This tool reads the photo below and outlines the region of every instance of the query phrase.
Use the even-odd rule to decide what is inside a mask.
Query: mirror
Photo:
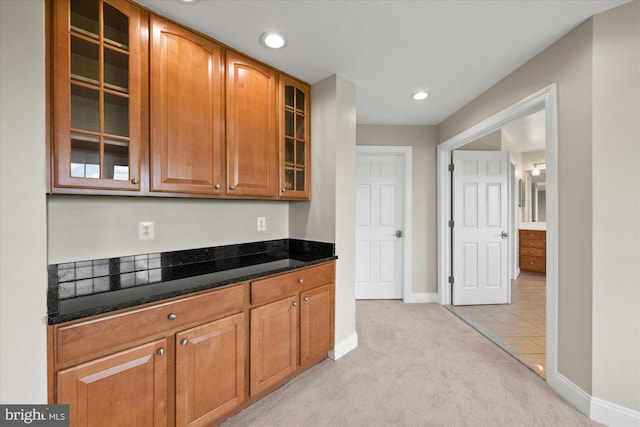
[[[543,168],[538,176],[533,176],[530,169],[525,172],[524,189],[524,222],[546,222],[546,172]]]

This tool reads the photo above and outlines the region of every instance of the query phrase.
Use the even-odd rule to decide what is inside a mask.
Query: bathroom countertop
[[[337,259],[334,244],[291,239],[276,240],[160,253],[156,253],[49,265],[48,310],[48,321],[50,325],[188,294],[309,266]]]

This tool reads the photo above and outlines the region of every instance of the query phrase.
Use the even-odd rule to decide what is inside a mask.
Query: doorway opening
[[[542,193],[525,196],[525,163],[520,161],[522,185],[512,185],[512,197],[520,202],[518,211],[521,230],[510,226],[511,241],[509,246],[511,278],[519,277],[513,283],[511,307],[524,305],[530,309],[526,319],[514,315],[513,311],[505,310],[505,306],[489,304],[483,307],[473,306],[453,308],[459,316],[489,337],[499,337],[500,328],[498,318],[530,328],[531,336],[524,335],[527,331],[516,332],[521,338],[493,340],[508,351],[520,346],[528,346],[545,350],[542,363],[525,363],[538,373],[542,373],[541,367],[545,369],[547,382],[552,382],[557,373],[557,228],[558,221],[557,178],[557,126],[556,85],[553,84],[494,115],[438,146],[438,284],[440,303],[449,306],[456,300],[452,296],[455,287],[449,282],[454,282],[452,263],[459,261],[453,257],[455,242],[448,226],[452,211],[452,185],[448,168],[454,151],[503,128],[513,122],[540,112],[544,115],[545,158],[544,162],[546,179],[544,185],[536,186]],[[532,206],[533,197],[538,197],[537,202],[544,207],[546,243],[545,248],[546,255],[542,263],[546,272],[519,271],[517,265],[526,262],[541,261],[533,259],[521,259],[518,240],[522,237],[522,229],[526,229],[523,205]],[[536,227],[540,227],[542,215],[526,217]],[[482,325],[478,320],[492,320],[493,331]],[[542,325],[544,328],[544,336],[539,336]],[[531,179],[526,182],[532,184]]]

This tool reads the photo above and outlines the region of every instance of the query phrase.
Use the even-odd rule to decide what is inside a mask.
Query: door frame
[[[401,248],[402,246],[402,299],[404,303],[413,302],[411,299],[412,243],[412,217],[411,213],[412,201],[412,146],[378,145],[356,145],[356,160],[359,155],[397,155],[402,157],[404,173],[403,186],[403,234]]]
[[[452,241],[448,226],[451,210],[451,183],[448,167],[451,161],[451,151],[498,129],[508,122],[541,110],[545,110],[545,124],[547,179],[547,211],[546,232],[547,236],[546,279],[546,360],[547,373],[546,380],[553,388],[558,374],[557,366],[558,306],[558,177],[557,98],[557,84],[553,83],[445,141],[437,146],[437,199],[438,291],[440,304],[445,305],[451,304],[451,290],[448,279],[451,274],[451,257]]]

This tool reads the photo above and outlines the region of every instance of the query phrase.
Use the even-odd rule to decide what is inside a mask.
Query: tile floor
[[[495,342],[541,376],[545,377],[546,337],[546,278],[545,274],[522,271],[517,280],[512,280],[512,303],[503,305],[454,306],[450,309],[465,321]]]

